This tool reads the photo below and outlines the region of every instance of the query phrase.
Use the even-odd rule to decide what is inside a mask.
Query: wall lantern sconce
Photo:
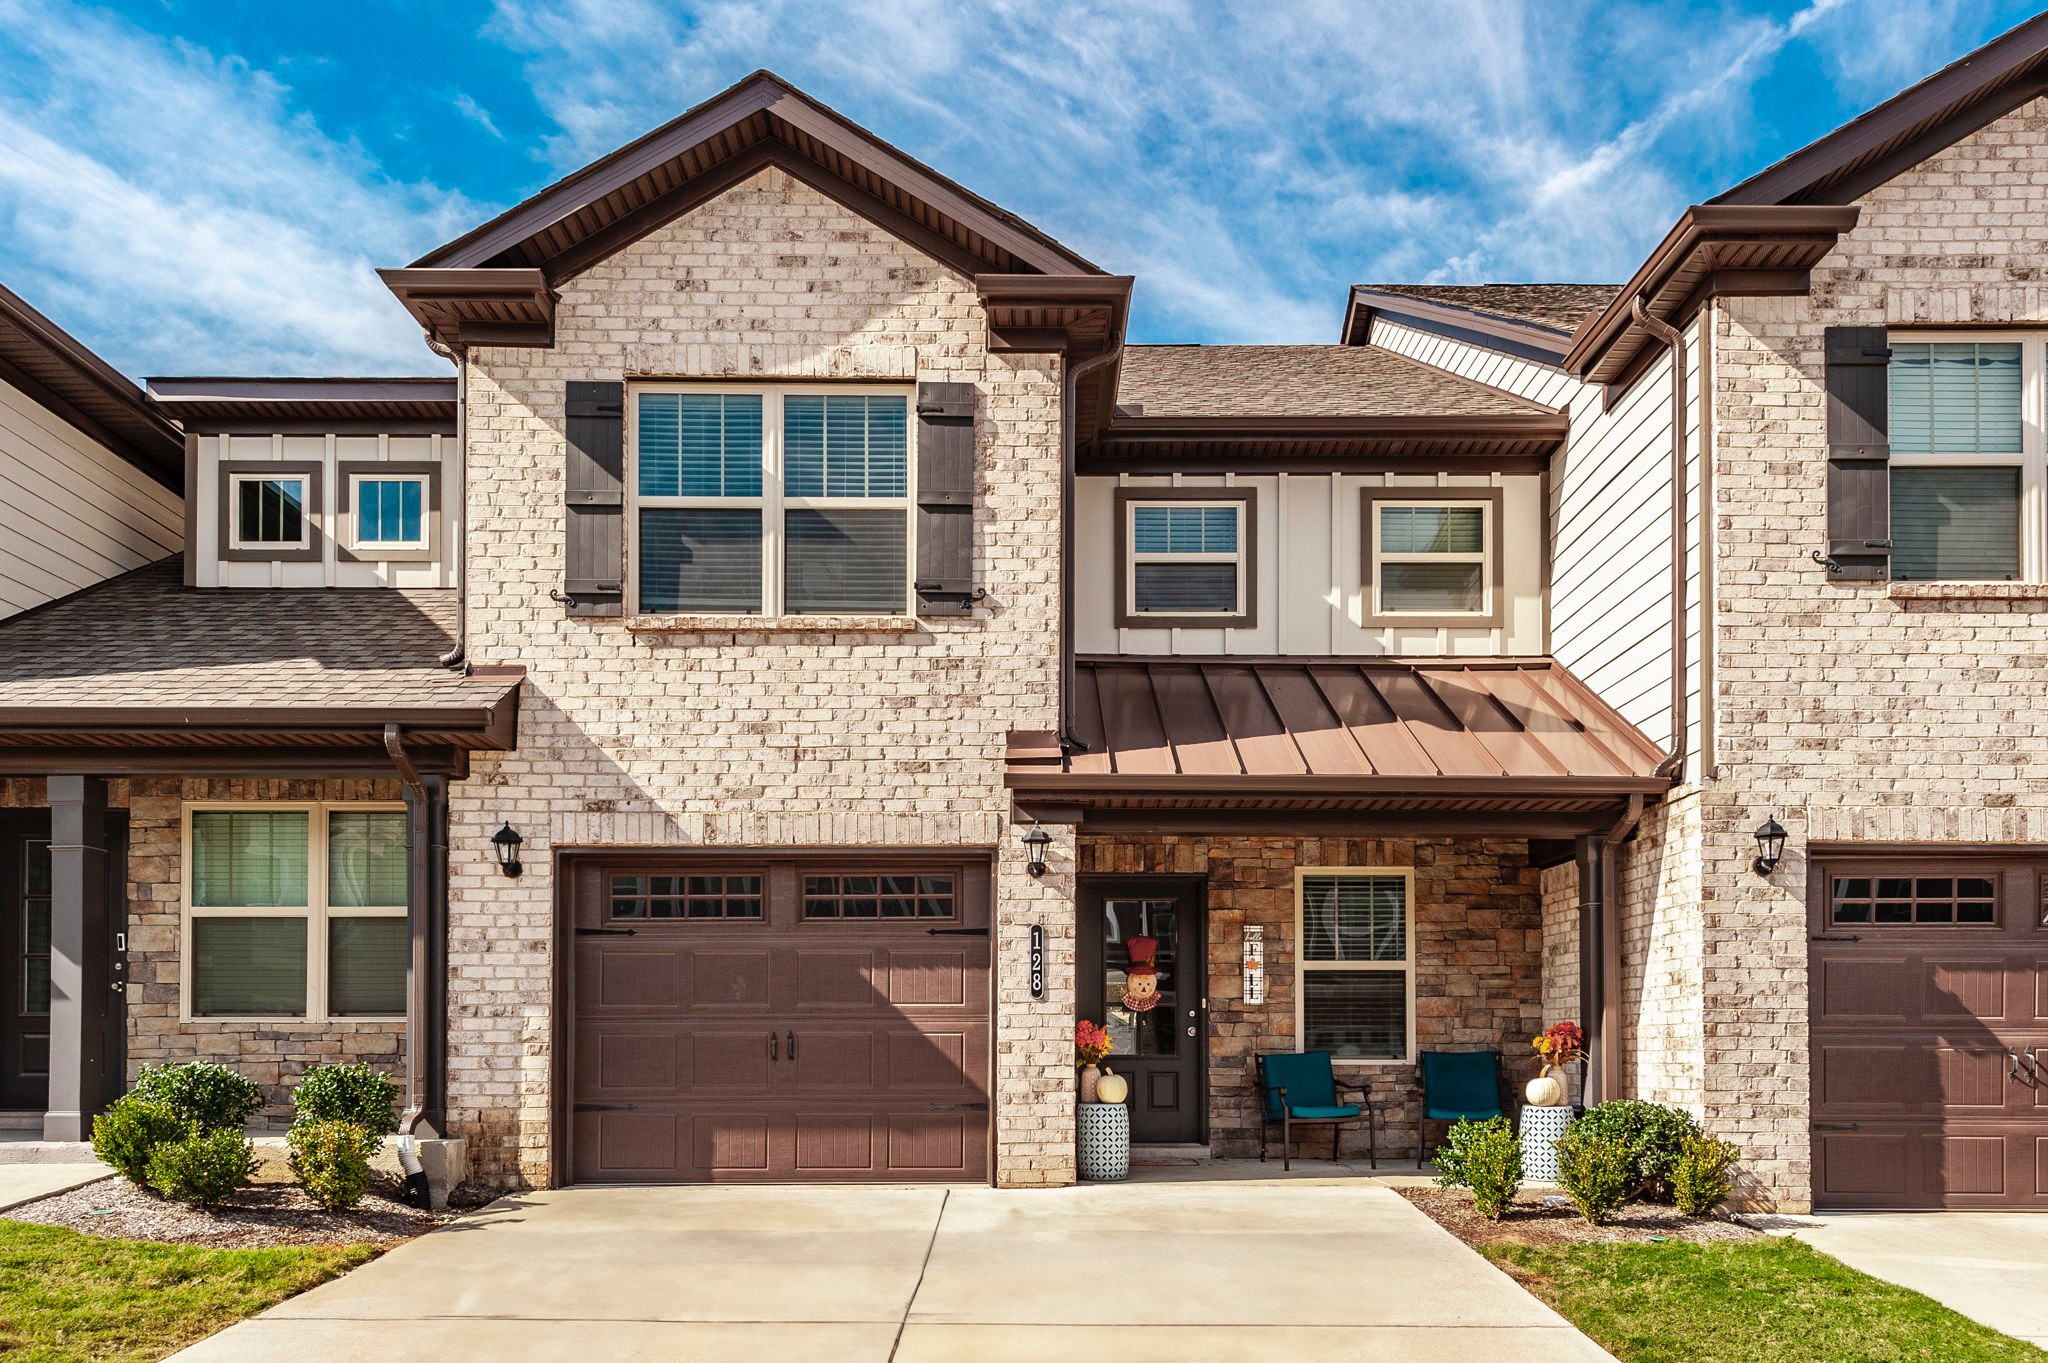
[[[1052,841],[1051,835],[1035,824],[1024,836],[1023,841],[1027,855],[1027,872],[1034,878],[1042,877],[1047,871],[1046,851]]]
[[[518,857],[518,850],[523,841],[521,835],[507,822],[492,836],[491,840],[502,873],[509,877],[518,877],[523,869]]]
[[[1772,817],[1767,817],[1766,822],[1756,830],[1754,836],[1760,853],[1752,863],[1752,869],[1757,875],[1767,877],[1773,873],[1781,860],[1788,832]]]

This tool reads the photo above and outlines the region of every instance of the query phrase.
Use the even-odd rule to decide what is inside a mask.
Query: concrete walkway
[[[491,1359],[500,1363],[580,1357],[618,1363],[689,1358],[693,1363],[785,1357],[845,1360],[1175,1363],[1209,1359],[1428,1360],[1432,1363],[1592,1363],[1608,1355],[1384,1186],[1356,1177],[1234,1182],[1148,1182],[1035,1192],[966,1188],[588,1188],[513,1196],[175,1356],[182,1363],[357,1363],[409,1355]]]
[[[0,1164],[0,1213],[33,1200],[64,1191],[111,1176],[113,1171],[99,1162],[52,1163]]]
[[[1945,1212],[1937,1213],[1839,1213],[1815,1216],[1792,1234],[1858,1270],[1924,1294],[1993,1329],[2048,1349],[2048,1217],[2034,1214]]]

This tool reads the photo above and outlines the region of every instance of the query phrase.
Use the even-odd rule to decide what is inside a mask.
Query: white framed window
[[[1296,868],[1297,981],[1296,1030],[1299,1050],[1327,1050],[1340,1061],[1410,1062],[1414,1058],[1413,871],[1406,868]]]
[[[184,921],[181,984],[184,1018],[321,1023],[331,1019],[403,1019],[410,948],[406,919],[407,819],[402,804],[269,802],[257,804],[191,804],[183,812]]]
[[[1122,628],[1249,627],[1254,623],[1255,581],[1255,492],[1249,488],[1223,485],[1208,487],[1125,487],[1117,489],[1115,500],[1117,532],[1117,624]]]
[[[914,547],[909,387],[864,385],[722,387],[677,384],[636,386],[633,391],[629,532],[629,611],[638,614],[910,614]]]
[[[295,473],[230,473],[229,478],[229,548],[242,550],[308,549],[311,545],[311,521],[307,477]]]
[[[351,473],[347,490],[351,515],[351,546],[362,549],[428,550],[430,497],[428,476],[418,474]]]
[[[1375,487],[1364,490],[1365,583],[1368,624],[1432,627],[1489,627],[1501,624],[1501,496],[1492,490],[1481,490],[1477,495]]]
[[[1892,332],[1888,379],[1892,578],[1905,581],[2048,581],[2048,458],[2042,430],[2044,356],[2048,334],[1962,332]]]

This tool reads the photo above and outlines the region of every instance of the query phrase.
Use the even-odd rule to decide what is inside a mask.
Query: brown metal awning
[[[1023,815],[1102,828],[1194,830],[1276,825],[1309,828],[1334,816],[1373,815],[1373,827],[1551,837],[1607,825],[1632,795],[1654,800],[1672,785],[1656,772],[1666,754],[1552,659],[1077,659],[1072,722],[1077,746],[1067,752],[1050,733],[1012,733],[1006,780]]]

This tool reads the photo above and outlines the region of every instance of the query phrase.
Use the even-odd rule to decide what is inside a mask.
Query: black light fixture
[[[518,877],[523,869],[518,857],[518,850],[524,840],[521,836],[507,821],[491,838],[501,871],[508,877]]]
[[[1035,823],[1022,839],[1027,852],[1027,872],[1035,878],[1043,876],[1047,870],[1046,851],[1052,841],[1051,835]]]
[[[1760,853],[1751,865],[1757,875],[1767,877],[1773,873],[1781,860],[1788,832],[1772,816],[1754,832],[1754,836]]]

